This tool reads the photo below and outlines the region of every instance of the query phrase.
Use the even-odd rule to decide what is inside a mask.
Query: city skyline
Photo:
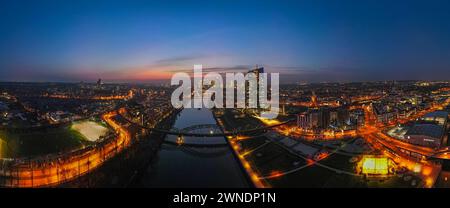
[[[287,83],[304,81],[309,82],[329,81],[333,82],[394,80],[448,80],[450,76],[450,15],[448,11],[450,3],[445,1],[421,2],[417,1],[399,2],[368,2],[347,1],[341,2],[319,1],[315,2],[293,1],[278,3],[274,1],[215,2],[191,1],[186,2],[174,1],[168,3],[136,1],[131,2],[117,1],[79,1],[73,4],[55,1],[3,1],[0,8],[2,29],[0,29],[0,81],[42,81],[61,82],[95,81],[99,78],[109,82],[153,82],[157,80],[169,80],[172,73],[179,71],[190,71],[194,64],[200,64],[212,71],[226,71],[247,70],[257,64],[264,66],[269,72],[280,72],[281,80]]]
[[[363,198],[350,192],[358,192],[370,201],[393,197],[402,203],[412,201],[400,199],[398,194],[406,189],[435,189],[419,191],[421,201],[437,201],[436,193],[450,189],[450,0],[338,0],[108,0],[0,0],[0,190],[17,194],[26,201],[39,202],[65,189],[120,190],[116,198],[112,190],[106,192],[107,198],[91,193],[96,199],[117,204],[123,197],[122,190],[133,195],[124,205],[140,204],[140,198],[151,206],[165,204],[169,207],[249,206],[270,207],[302,204],[301,196],[322,205],[322,201],[336,203],[345,199],[352,204]],[[387,189],[398,193],[378,196],[364,191],[370,189]],[[345,189],[342,196],[325,192],[336,188]],[[37,189],[31,198],[24,194],[31,189]],[[139,198],[136,192],[148,192]],[[87,203],[78,196],[76,202]],[[435,198],[422,198],[428,193]],[[73,202],[74,194],[66,194]]]

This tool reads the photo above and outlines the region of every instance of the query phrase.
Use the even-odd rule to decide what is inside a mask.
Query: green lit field
[[[92,142],[97,141],[100,137],[104,135],[108,132],[108,128],[101,124],[102,123],[91,121],[79,121],[81,122],[76,122],[72,124],[71,129],[76,131],[83,135],[87,140]]]

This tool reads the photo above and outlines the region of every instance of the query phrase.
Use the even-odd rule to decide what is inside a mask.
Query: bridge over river
[[[191,137],[219,137],[230,136],[245,135],[274,128],[280,126],[288,124],[286,123],[294,122],[296,119],[290,119],[273,125],[257,127],[257,128],[241,130],[236,129],[228,132],[221,131],[220,127],[215,124],[205,124],[195,125],[187,127],[180,129],[176,128],[168,129],[162,129],[149,127],[138,124],[135,124],[138,126],[149,131],[171,135]],[[204,133],[203,132],[199,132],[196,130],[205,130],[203,129],[212,130]],[[131,122],[133,121],[128,121]]]

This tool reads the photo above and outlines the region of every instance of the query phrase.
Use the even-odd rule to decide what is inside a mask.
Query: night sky
[[[155,80],[168,79],[173,72],[191,70],[194,64],[203,64],[206,71],[241,71],[256,65],[263,65],[270,72],[280,72],[283,82],[290,82],[403,80],[414,79],[437,80],[450,80],[450,1],[379,1],[346,1],[342,0],[312,1],[185,1],[90,1],[1,0],[0,8],[0,81],[94,81],[99,78],[109,81],[150,82]]]

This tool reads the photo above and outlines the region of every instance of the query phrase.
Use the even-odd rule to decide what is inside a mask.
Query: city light
[[[187,188],[172,195],[171,191],[157,191],[146,196],[151,197],[162,194],[170,197],[156,197],[172,207],[196,207],[198,199],[203,207],[215,207],[219,201],[234,201],[221,203],[224,207],[245,206],[252,207],[254,199],[263,199],[282,188],[406,188],[433,189],[450,188],[450,1],[397,2],[391,1],[326,2],[318,1],[159,1],[2,1],[0,8],[0,146],[0,188]],[[346,202],[358,197],[350,195],[333,199],[334,194],[308,192],[322,199],[317,201]],[[288,197],[276,193],[277,202],[302,206],[304,194]],[[193,193],[190,188],[217,188],[217,193]],[[258,188],[251,191],[221,191],[222,188]],[[415,200],[428,201],[421,198],[401,199],[405,202]],[[109,201],[128,199],[110,196]],[[278,203],[263,203],[276,208]],[[153,200],[143,197],[153,207]],[[23,195],[20,199],[34,201]],[[295,203],[284,203],[289,198]]]
[[[377,157],[365,156],[362,160],[362,173],[365,174],[384,175],[388,174],[388,158],[384,157]]]

